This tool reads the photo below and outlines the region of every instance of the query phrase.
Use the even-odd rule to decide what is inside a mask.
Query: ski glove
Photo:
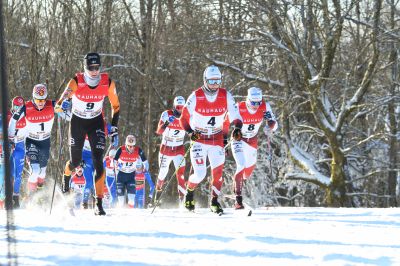
[[[66,100],[63,101],[61,105],[61,109],[64,111],[67,111],[71,109],[71,103],[70,101],[66,99]]]
[[[271,111],[266,111],[264,114],[264,119],[268,121],[273,120],[272,116],[270,112]]]
[[[110,131],[109,136],[111,138],[112,146],[117,147],[119,143],[118,132],[118,128],[114,126],[112,126]]]
[[[200,135],[201,133],[199,131],[195,130],[196,131],[187,132],[189,137],[192,141],[196,141],[200,139]]]
[[[68,193],[70,189],[70,182],[71,176],[64,175],[62,179],[62,192],[64,193]]]
[[[176,118],[175,116],[169,116],[167,120],[164,122],[163,126],[164,130],[169,124],[173,122]]]
[[[236,141],[240,141],[242,137],[241,129],[236,127],[235,127],[233,131],[232,130],[232,134],[231,137]]]

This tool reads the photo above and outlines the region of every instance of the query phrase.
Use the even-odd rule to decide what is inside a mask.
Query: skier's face
[[[98,76],[100,72],[100,65],[96,64],[92,65],[91,65],[87,67],[87,72],[90,76],[90,77],[94,78]]]
[[[177,105],[176,104],[175,109],[178,113],[181,113],[183,109],[183,105]]]
[[[42,110],[44,108],[46,101],[46,99],[34,99],[34,102],[38,110]]]
[[[126,145],[126,147],[128,151],[128,152],[132,152],[134,148],[134,145]]]
[[[81,168],[77,168],[76,171],[77,175],[80,176],[83,174],[83,169]]]

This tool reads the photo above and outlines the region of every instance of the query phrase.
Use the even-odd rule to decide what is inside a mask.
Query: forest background
[[[261,131],[257,167],[245,190],[246,200],[254,206],[295,206],[396,207],[399,202],[399,142],[400,138],[399,73],[400,16],[398,0],[341,1],[233,0],[136,0],[64,0],[7,0],[4,8],[9,97],[20,95],[30,100],[33,86],[38,83],[47,83],[52,100],[58,98],[68,82],[76,72],[82,71],[82,58],[89,50],[101,53],[103,68],[116,82],[121,105],[119,128],[121,144],[127,135],[134,133],[149,159],[151,173],[155,181],[158,171],[158,153],[160,138],[154,133],[162,111],[172,107],[173,98],[179,94],[187,98],[192,91],[202,85],[202,74],[205,67],[211,64],[219,66],[223,73],[223,84],[234,96],[237,101],[245,100],[248,87],[255,86],[262,88],[265,100],[269,101],[277,117],[280,127],[271,139],[271,150],[268,145],[268,140]],[[67,125],[55,123],[48,177],[61,179],[63,165],[68,158]],[[226,160],[224,192],[226,204],[231,204],[232,179],[236,164],[230,154]],[[165,200],[176,201],[176,181],[172,180]],[[205,181],[201,190],[195,192],[206,202],[208,187]],[[63,142],[56,136],[63,131]],[[189,161],[186,172],[190,172]]]

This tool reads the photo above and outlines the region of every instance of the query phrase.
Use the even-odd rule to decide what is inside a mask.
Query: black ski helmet
[[[91,65],[101,65],[100,56],[98,53],[90,52],[92,53],[87,53],[84,58],[84,67],[87,68]]]

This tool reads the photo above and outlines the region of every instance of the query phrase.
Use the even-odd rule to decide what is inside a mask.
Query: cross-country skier
[[[106,173],[106,178],[105,183],[110,197],[109,199],[110,207],[115,207],[117,203],[117,183],[116,178],[117,172],[116,161],[114,161],[115,153],[116,155],[116,150],[114,149],[110,149],[108,156],[106,156],[103,162]]]
[[[16,124],[15,135],[13,142],[13,148],[11,152],[11,161],[10,159],[11,167],[11,174],[13,178],[13,208],[16,209],[20,207],[20,201],[19,201],[21,181],[22,181],[22,176],[25,160],[25,146],[26,128],[26,124],[25,117],[21,117]],[[12,105],[11,109],[8,114],[8,119],[10,120],[13,114],[19,110],[25,104],[24,99],[20,96],[15,96],[12,101]]]
[[[193,198],[193,193],[198,184],[205,178],[207,171],[206,160],[208,156],[211,167],[211,173],[212,177],[211,184],[211,211],[222,214],[223,210],[218,200],[218,196],[220,193],[223,181],[222,172],[225,159],[224,144],[224,137],[227,133],[224,130],[224,118],[227,112],[230,123],[233,123],[235,127],[232,132],[232,137],[237,140],[240,140],[241,134],[242,121],[233,97],[225,88],[221,88],[222,79],[222,75],[218,67],[213,65],[206,68],[203,74],[203,86],[194,91],[189,97],[183,109],[180,121],[181,125],[189,135],[194,143],[191,145],[190,156],[194,172],[189,178],[187,186],[187,192],[185,200],[185,207],[189,210],[194,210],[195,206]]]
[[[149,202],[151,202],[154,190],[154,184],[152,180],[149,172],[145,170],[144,165],[141,160],[138,160],[136,164],[135,175],[135,182],[136,192],[134,208],[144,208],[145,204],[146,188],[146,182],[149,186]]]
[[[186,100],[181,96],[174,97],[173,109],[164,111],[161,115],[156,133],[162,136],[162,140],[159,153],[159,171],[156,188],[155,204],[159,203],[157,201],[162,190],[164,182],[168,172],[171,161],[173,162],[176,170],[176,175],[178,187],[179,200],[180,204],[183,200],[186,193],[186,187],[184,175],[185,169],[185,160],[184,156],[185,152],[184,145],[184,140],[185,132],[179,122],[182,110]]]
[[[19,120],[24,116],[26,120],[26,134],[25,147],[27,160],[30,167],[30,174],[28,180],[28,192],[31,196],[39,188],[43,186],[46,176],[46,169],[50,154],[51,136],[51,132],[54,120],[55,110],[54,111],[55,101],[47,99],[48,93],[46,85],[42,84],[38,84],[34,86],[32,95],[33,99],[27,102],[13,114],[9,122],[9,127],[8,132],[11,142],[14,141],[16,133],[16,126]],[[59,114],[64,118],[65,114]]]
[[[67,192],[69,188],[68,184],[71,177],[72,170],[80,164],[82,159],[82,153],[85,137],[87,134],[91,146],[93,163],[96,171],[95,178],[96,202],[95,215],[106,215],[102,203],[105,174],[103,164],[103,158],[106,142],[106,138],[104,130],[104,120],[102,114],[105,96],[109,98],[112,110],[112,117],[110,137],[114,147],[118,146],[118,130],[117,126],[118,122],[120,105],[116,91],[115,82],[109,78],[108,73],[100,73],[101,62],[99,53],[87,53],[84,58],[84,72],[76,74],[74,78],[70,80],[66,88],[58,102],[58,111],[61,112],[66,109],[72,108],[72,116],[70,126],[70,150],[71,158],[67,163],[65,168],[63,180],[63,192]],[[71,102],[67,101],[71,98]]]
[[[73,192],[74,200],[74,206],[77,210],[81,207],[84,195],[86,180],[82,166],[77,166],[79,167],[76,167],[70,181],[70,187]]]
[[[275,131],[278,127],[276,120],[269,103],[264,102],[261,89],[256,87],[249,88],[246,101],[238,102],[238,109],[243,121],[243,125],[241,130],[242,136],[241,140],[233,140],[231,143],[231,149],[237,166],[234,178],[234,192],[236,195],[235,209],[242,209],[244,208],[242,200],[242,188],[245,180],[249,179],[256,165],[257,157],[258,139],[257,134],[264,118],[266,121],[266,130]]]
[[[125,204],[125,190],[128,198],[128,207],[133,208],[134,206],[136,189],[135,191],[135,174],[136,164],[139,159],[143,162],[145,171],[149,169],[148,163],[143,151],[140,147],[136,146],[136,138],[132,135],[128,135],[126,138],[125,144],[118,149],[114,158],[114,160],[118,161],[118,167],[119,171],[117,175],[117,187],[118,203],[119,207],[123,207]]]

